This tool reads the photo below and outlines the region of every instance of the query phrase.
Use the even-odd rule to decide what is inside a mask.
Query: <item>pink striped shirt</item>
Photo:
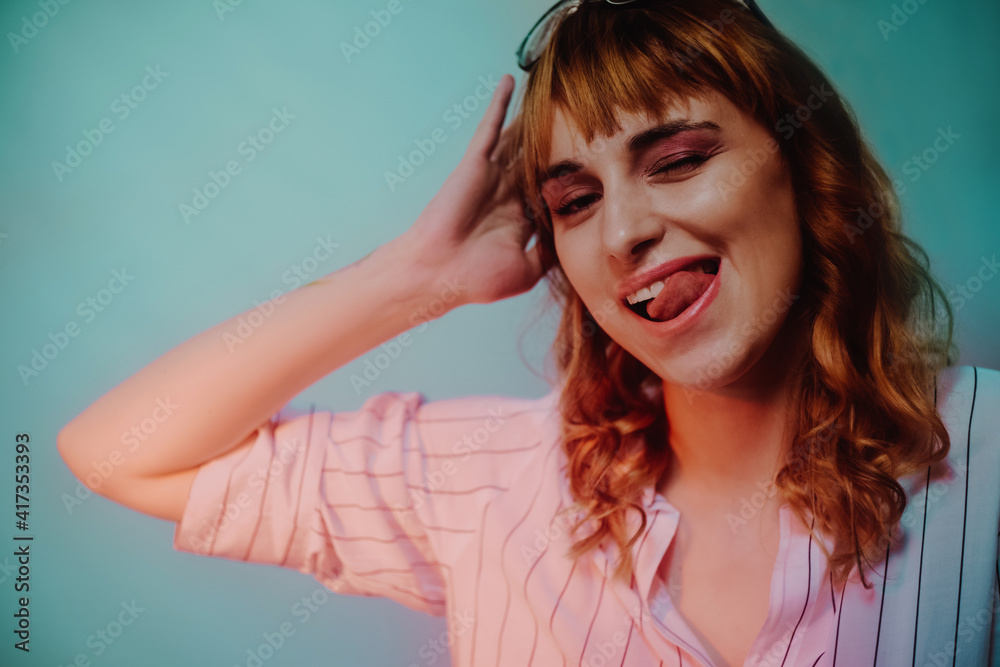
[[[680,615],[656,572],[678,526],[679,513],[651,487],[643,497],[649,523],[634,552],[635,574],[627,584],[608,577],[618,548],[610,541],[573,562],[567,556],[572,505],[560,437],[557,391],[538,399],[480,396],[426,402],[418,393],[384,393],[373,396],[356,412],[316,412],[262,424],[252,448],[228,453],[206,464],[198,474],[174,540],[175,549],[206,555],[294,568],[339,593],[388,597],[414,609],[447,617],[453,665],[579,666],[714,665],[712,659]],[[780,546],[771,580],[769,613],[744,665],[952,665],[982,665],[997,648],[997,532],[1000,525],[1000,431],[984,417],[973,427],[976,390],[994,413],[1000,402],[1000,373],[964,367],[947,371],[939,385],[939,404],[953,438],[949,471],[926,471],[901,481],[911,501],[901,525],[904,537],[878,566],[872,590],[863,589],[855,573],[847,585],[834,587],[822,551],[786,503],[780,507]]]

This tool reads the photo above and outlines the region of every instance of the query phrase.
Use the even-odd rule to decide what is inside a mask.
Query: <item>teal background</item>
[[[139,514],[95,495],[68,510],[61,497],[78,486],[54,449],[57,431],[102,394],[180,342],[292,285],[282,275],[313,252],[318,235],[340,245],[309,277],[310,281],[347,264],[407,229],[458,161],[483,110],[453,129],[442,117],[448,108],[474,92],[480,77],[520,76],[512,52],[550,0],[459,1],[401,0],[404,8],[349,64],[340,48],[385,0],[344,2],[246,0],[220,16],[210,0],[162,3],[79,0],[67,4],[15,52],[7,33],[21,31],[23,18],[40,11],[38,2],[5,1],[0,8],[0,260],[5,342],[0,353],[1,469],[12,470],[14,434],[27,431],[32,439],[31,654],[12,649],[13,580],[10,556],[0,555],[0,665],[64,665],[82,653],[96,665],[246,665],[247,651],[285,620],[295,620],[297,632],[265,665],[431,665],[419,649],[443,631],[444,623],[388,601],[332,595],[308,623],[298,624],[289,609],[319,584],[295,572],[172,551],[173,524]],[[915,11],[899,29],[883,35],[878,21],[891,21],[894,3],[865,0],[760,0],[766,14],[823,65],[854,106],[863,129],[892,175],[903,181],[908,232],[926,248],[945,288],[966,284],[1000,247],[996,212],[1000,147],[997,128],[1000,6],[990,0],[909,0]],[[417,389],[431,399],[478,393],[541,396],[548,388],[520,357],[538,369],[551,333],[551,316],[536,323],[545,289],[493,305],[464,307],[429,325],[372,385],[357,393],[348,378],[364,368],[361,358],[305,390],[291,404],[298,409],[355,409],[373,392]],[[988,281],[956,312],[961,363],[999,368],[1000,277]],[[243,168],[202,212],[186,223],[177,208],[234,158]],[[61,183],[51,165],[105,117],[115,128]],[[448,139],[393,192],[383,175],[439,127]],[[23,381],[17,369],[72,320],[81,330],[36,377]],[[237,152],[241,141],[267,124],[274,106],[296,116],[251,163]],[[86,641],[133,599],[144,611],[99,657]],[[124,267],[135,279],[88,323],[76,307]],[[950,128],[961,137],[915,182],[903,169],[912,156],[931,147],[939,128]],[[115,98],[140,83],[147,65],[169,73],[124,120],[111,108]],[[6,471],[0,480],[4,511],[0,554],[12,553],[13,476]]]

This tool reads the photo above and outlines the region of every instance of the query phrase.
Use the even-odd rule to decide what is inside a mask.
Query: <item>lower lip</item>
[[[650,333],[657,336],[668,336],[675,335],[692,327],[698,320],[704,311],[711,305],[719,291],[722,271],[722,263],[720,262],[716,276],[702,295],[694,302],[674,318],[661,322],[651,321],[629,310],[639,321],[641,325]]]

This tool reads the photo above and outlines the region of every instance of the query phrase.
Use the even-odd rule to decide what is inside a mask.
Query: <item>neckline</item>
[[[744,659],[743,666],[763,655],[770,646],[761,646],[765,642],[772,642],[783,619],[791,616],[811,599],[818,599],[812,584],[820,585],[825,575],[815,568],[823,568],[823,564],[816,562],[815,548],[804,526],[792,526],[798,521],[787,500],[778,506],[779,522],[779,541],[768,589],[768,612]],[[671,641],[678,642],[707,666],[717,664],[710,656],[700,636],[674,604],[667,584],[659,574],[659,566],[675,536],[681,513],[661,494],[650,487],[644,494],[644,505],[647,510],[669,518],[670,529],[659,528],[651,522],[646,535],[656,530],[666,531],[669,535],[655,556],[646,553],[643,565],[649,566],[649,560],[656,560],[650,572],[641,572],[639,559],[644,554],[636,554],[636,581],[643,608],[659,627],[669,631]],[[790,551],[807,548],[809,586],[806,590],[796,589],[790,598],[786,585],[789,571],[792,567],[803,569],[790,561]],[[652,607],[654,594],[665,596],[665,611],[654,615]],[[663,623],[668,618],[679,631],[674,633]]]

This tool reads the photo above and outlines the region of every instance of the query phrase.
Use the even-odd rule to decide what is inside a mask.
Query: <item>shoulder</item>
[[[1000,488],[1000,371],[974,366],[947,367],[940,375],[937,384],[937,403],[939,412],[950,435],[949,461],[960,469],[967,469],[976,477],[984,476],[991,480],[990,484]]]
[[[551,445],[558,441],[560,432],[559,390],[553,390],[537,399],[497,395],[479,395],[437,400],[422,403],[413,413],[413,424],[417,434],[429,450],[437,454],[452,452],[525,448],[542,443]]]
[[[521,454],[512,458],[522,462],[531,458],[530,449],[541,455],[561,442],[561,418],[559,408],[559,390],[555,388],[539,398],[528,398],[500,395],[475,395],[432,400],[417,392],[383,392],[367,398],[358,410],[344,412],[324,413],[313,427],[318,431],[328,428],[329,442],[339,447],[361,448],[392,456],[410,453],[436,459],[461,457],[462,461],[479,454],[500,453]]]
[[[422,402],[418,411],[417,416],[422,423],[460,422],[469,424],[490,419],[506,424],[508,421],[513,424],[539,423],[558,415],[559,390],[553,390],[543,396],[536,398],[528,398],[500,395],[476,395]]]
[[[939,376],[937,383],[937,403],[939,411],[950,431],[963,423],[970,428],[975,425],[977,430],[994,434],[995,438],[1000,436],[1000,375],[1000,371],[992,369],[973,366],[955,366],[945,368]],[[992,427],[987,429],[978,428],[980,425]]]
[[[379,465],[398,470],[401,465],[400,458],[415,456],[440,462],[447,458],[467,461],[474,455],[492,453],[521,453],[511,459],[523,461],[531,457],[530,449],[541,454],[561,442],[561,419],[559,413],[559,390],[552,390],[537,399],[498,395],[476,395],[433,400],[428,400],[422,393],[389,391],[369,396],[358,409],[342,411],[315,411],[299,414],[287,409],[280,419],[264,424],[261,430],[287,447],[298,446],[310,450],[321,448],[321,441],[328,451],[326,456],[348,459],[352,470],[369,469]]]

